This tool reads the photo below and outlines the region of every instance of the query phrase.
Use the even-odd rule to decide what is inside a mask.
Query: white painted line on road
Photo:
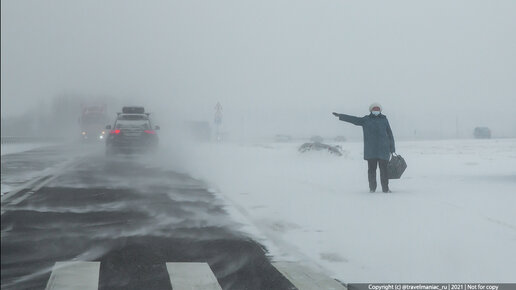
[[[50,177],[49,175],[45,175],[45,176],[38,177],[31,180],[27,182],[13,190],[4,194],[1,198],[2,203],[4,203],[10,200],[11,199],[20,192],[24,190],[29,189],[33,187],[38,183]]]
[[[196,263],[192,262],[184,263],[165,263],[169,274],[173,290],[222,290],[222,289],[211,269],[207,263]]]
[[[311,290],[315,289],[336,290],[344,290],[348,288],[339,283],[335,280],[321,273],[318,273],[308,268],[297,263],[291,262],[275,262],[271,264],[281,273],[299,290]]]
[[[74,261],[70,262],[56,262],[54,266],[46,287],[45,290],[75,290],[73,289],[82,290],[97,290],[99,281],[100,262],[93,262]]]

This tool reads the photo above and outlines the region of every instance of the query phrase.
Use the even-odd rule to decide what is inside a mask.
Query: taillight
[[[155,134],[157,133],[153,130],[145,130],[144,132],[148,134]]]
[[[112,130],[111,129],[110,134],[114,134],[118,135],[120,133],[120,129],[115,129],[117,130]]]

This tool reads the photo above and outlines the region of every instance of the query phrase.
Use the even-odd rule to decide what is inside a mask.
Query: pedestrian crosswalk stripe
[[[209,290],[222,290],[222,289],[211,269],[207,263],[196,263],[192,262],[184,263],[174,263],[170,262],[166,264],[167,270],[169,274],[173,290],[194,290],[198,289]]]
[[[56,262],[46,286],[46,290],[73,290],[78,289],[83,290],[98,290],[99,282],[100,262],[68,261],[70,262]],[[173,290],[222,290],[222,289],[210,267],[207,263],[193,262],[167,262],[166,266],[171,284]],[[321,273],[310,270],[309,268],[294,262],[275,262],[271,264],[299,290],[325,289],[326,290],[344,290],[347,288],[335,280]]]
[[[335,280],[321,273],[318,273],[309,269],[309,268],[303,266],[298,263],[290,262],[275,262],[271,264],[281,273],[299,290],[325,289],[326,290],[343,290],[347,288]]]
[[[54,266],[50,277],[47,283],[46,290],[80,290],[98,290],[100,262],[70,261],[71,262],[56,262]]]

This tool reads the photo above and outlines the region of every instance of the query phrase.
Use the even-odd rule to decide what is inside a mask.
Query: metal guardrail
[[[32,143],[37,142],[51,142],[56,141],[56,138],[48,137],[43,137],[23,136],[1,136],[1,143],[2,145],[9,144]]]

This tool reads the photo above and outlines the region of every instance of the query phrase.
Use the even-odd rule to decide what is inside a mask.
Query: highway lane
[[[188,176],[154,166],[146,157],[120,157],[107,159],[101,152],[91,154],[83,161],[60,175],[48,184],[16,205],[1,204],[6,211],[2,216],[1,229],[1,279],[2,289],[44,289],[50,276],[54,263],[61,261],[100,261],[99,289],[172,289],[166,266],[166,262],[207,262],[223,289],[296,289],[290,282],[272,266],[264,248],[240,231],[238,221],[232,221],[224,209],[224,205],[203,183]],[[18,156],[17,161],[24,167],[38,157],[33,154],[24,161]]]

